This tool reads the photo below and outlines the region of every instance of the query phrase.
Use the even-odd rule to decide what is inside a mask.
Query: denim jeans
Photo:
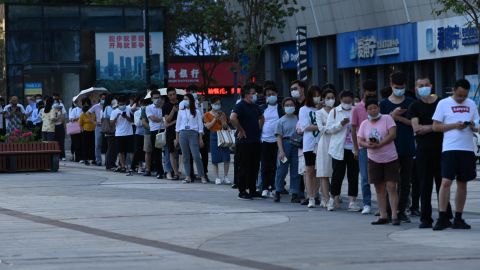
[[[95,161],[97,164],[101,164],[102,162],[102,154],[101,152],[102,148],[102,144],[103,136],[101,132],[101,126],[97,125],[95,129]]]
[[[359,149],[359,164],[361,180],[361,187],[362,191],[363,203],[364,207],[366,205],[371,206],[371,192],[370,185],[368,181],[368,162],[367,149]]]
[[[170,153],[168,148],[168,144],[166,144],[163,148],[163,164],[165,172],[172,173],[173,173],[173,170],[170,159]]]
[[[287,140],[283,140],[283,146],[286,159],[287,157],[287,162],[283,163],[277,158],[277,168],[276,173],[275,184],[276,192],[281,192],[283,189],[283,182],[290,168],[290,193],[299,195],[300,189],[300,177],[298,173],[298,148],[294,146]]]
[[[192,170],[190,163],[190,154],[191,154],[196,165],[198,174],[202,177],[205,177],[203,165],[200,153],[199,137],[199,133],[197,131],[189,130],[181,130],[179,133],[179,141],[182,152],[183,158],[183,162],[185,170],[185,175],[189,176]]]

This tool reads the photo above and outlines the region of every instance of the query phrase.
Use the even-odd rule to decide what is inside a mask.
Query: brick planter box
[[[33,142],[31,143],[0,143],[0,172],[16,172],[35,171],[46,170],[56,172],[59,168],[59,161],[60,149],[57,142]]]

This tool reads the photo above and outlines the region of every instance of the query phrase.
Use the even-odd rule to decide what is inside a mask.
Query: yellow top
[[[79,119],[79,123],[83,131],[95,131],[96,125],[96,116],[94,113],[88,114],[82,112]]]

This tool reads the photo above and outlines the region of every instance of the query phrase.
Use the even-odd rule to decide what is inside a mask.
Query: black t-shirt
[[[169,115],[173,108],[175,104],[172,104],[168,99],[164,104],[162,108],[162,114],[165,118],[166,117]],[[169,137],[172,137],[168,135],[175,135],[175,125],[171,125],[173,126],[169,126],[166,130],[168,138]],[[177,111],[174,115],[173,121],[174,120],[178,119],[177,118],[178,113]]]
[[[300,108],[304,106],[306,101],[306,99],[305,99],[301,102],[300,102],[296,99],[294,99],[295,109],[295,115],[297,115],[298,117]]]
[[[418,118],[420,125],[432,125],[433,123],[432,118],[439,102],[439,98],[433,103],[431,104],[424,103],[422,100],[417,100],[413,102],[410,106],[409,111],[411,118]],[[426,149],[437,149],[441,150],[442,146],[443,137],[443,133],[439,132],[433,132],[423,135],[416,135],[415,137],[417,144],[417,148]]]
[[[259,120],[262,115],[261,110],[259,106],[255,104],[249,103],[243,100],[242,100],[234,107],[233,111],[237,114],[239,122],[242,127],[245,131],[247,138],[237,139],[236,143],[242,144],[249,143],[256,143],[260,142],[261,130],[259,124]]]

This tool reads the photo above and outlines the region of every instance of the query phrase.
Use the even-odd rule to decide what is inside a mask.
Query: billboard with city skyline
[[[137,92],[146,88],[145,81],[146,60],[145,53],[145,36],[143,32],[119,32],[115,33],[95,33],[96,59],[96,74],[97,86],[103,86],[113,92]],[[163,32],[150,32],[150,39],[151,69],[151,81],[163,87],[164,71],[164,55]]]

